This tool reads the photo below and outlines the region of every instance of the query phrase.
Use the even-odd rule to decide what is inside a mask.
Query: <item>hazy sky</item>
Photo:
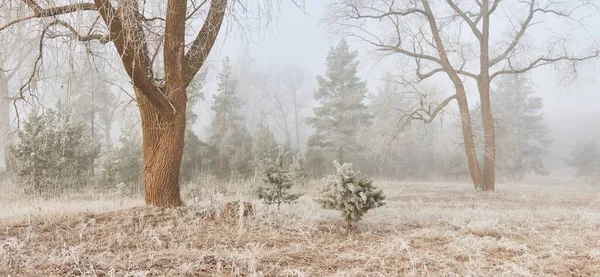
[[[326,24],[320,22],[326,14],[325,1],[315,0],[305,0],[305,13],[287,1],[282,4],[280,13],[270,30],[262,30],[259,35],[253,35],[254,40],[243,39],[237,34],[230,33],[219,37],[219,43],[212,53],[209,68],[214,71],[218,70],[221,58],[229,55],[233,61],[241,55],[250,55],[256,68],[266,67],[279,64],[292,64],[300,67],[310,75],[324,74],[325,66],[325,58],[330,47],[335,46],[339,41],[340,37],[330,33]],[[588,113],[600,111],[600,92],[598,88],[600,77],[600,60],[589,62],[580,68],[583,79],[580,83],[561,84],[561,75],[556,73],[552,66],[534,70],[532,76],[536,90],[544,99],[547,113]],[[381,78],[382,69],[378,67],[379,58],[370,51],[374,50],[363,43],[350,40],[351,47],[359,51],[360,69],[361,77],[368,80],[369,87],[373,92],[378,84],[377,78]]]

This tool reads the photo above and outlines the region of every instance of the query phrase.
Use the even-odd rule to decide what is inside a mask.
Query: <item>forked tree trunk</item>
[[[173,115],[166,115],[160,112],[149,102],[136,89],[136,93],[142,126],[143,136],[143,173],[144,195],[145,201],[147,205],[163,207],[174,207],[182,205],[182,201],[180,197],[179,180],[179,175],[183,152],[184,145],[185,125],[185,109],[187,98],[186,93],[177,93],[179,99],[173,99],[173,103],[178,107],[178,112]]]

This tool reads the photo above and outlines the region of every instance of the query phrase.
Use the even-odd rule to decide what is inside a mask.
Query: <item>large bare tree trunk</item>
[[[478,79],[478,87],[481,105],[481,111],[484,133],[484,150],[483,183],[480,188],[485,191],[493,191],[495,184],[495,137],[493,119],[491,108],[490,95],[490,86],[491,80],[489,70],[490,66],[489,49],[489,26],[490,22],[489,11],[489,0],[482,0],[482,7],[483,19],[482,25],[480,49],[480,73]]]
[[[145,201],[147,205],[163,207],[173,207],[180,206],[182,203],[180,196],[179,181],[179,172],[183,153],[185,129],[185,103],[187,99],[185,93],[182,93],[177,101],[172,101],[178,104],[179,112],[173,115],[161,113],[136,90],[136,92],[142,125],[143,137],[143,180],[145,196]]]
[[[476,154],[475,144],[473,135],[471,119],[466,95],[463,84],[456,86],[457,90],[457,100],[461,117],[461,126],[464,143],[464,146],[467,159],[470,176],[476,189],[480,188],[483,182],[483,180]]]

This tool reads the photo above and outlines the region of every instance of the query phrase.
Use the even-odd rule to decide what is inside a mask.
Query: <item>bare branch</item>
[[[491,67],[495,65],[499,62],[503,60],[510,55],[518,44],[529,26],[534,15],[535,11],[534,7],[535,3],[535,0],[531,0],[529,8],[529,13],[525,21],[521,24],[521,28],[517,33],[512,41],[502,54],[497,57],[491,59],[489,65]]]
[[[431,123],[444,108],[453,100],[457,98],[456,94],[449,96],[440,103],[432,103],[425,107],[424,97],[425,96],[421,95],[420,103],[420,107],[411,112],[405,114],[401,120],[418,120],[422,121],[427,124]]]
[[[482,37],[482,33],[479,30],[474,22],[451,0],[447,0],[447,2],[451,7],[467,24],[470,28],[477,39],[481,41]]]
[[[200,9],[201,8],[208,2],[208,0],[204,0],[196,7],[194,7],[194,9],[186,18],[186,20],[188,20],[192,18]],[[194,4],[193,0],[192,3],[193,4]]]
[[[511,64],[510,69],[501,70],[492,74],[490,78],[491,80],[496,77],[500,75],[507,74],[519,74],[527,72],[535,68],[550,64],[561,61],[565,61],[574,62],[574,63],[600,57],[600,52],[598,50],[593,54],[581,57],[564,56],[552,58],[546,57],[541,57],[535,60],[528,65],[522,68],[513,68]]]
[[[187,87],[193,79],[204,63],[216,39],[222,24],[227,4],[227,0],[211,0],[211,5],[206,19],[202,27],[185,56],[185,82]]]
[[[161,112],[173,115],[176,111],[169,99],[164,94],[158,84],[155,83],[146,41],[145,36],[139,22],[135,20],[135,15],[130,13],[139,13],[136,0],[121,1],[121,5],[133,5],[126,8],[121,7],[118,13],[112,6],[110,0],[94,0],[99,12],[109,29],[110,35],[124,66],[125,70],[131,79],[134,86],[138,88],[141,94],[146,98]],[[127,29],[123,27],[124,20],[129,20]]]
[[[75,28],[66,22],[61,20],[55,20],[52,25],[60,25],[66,28],[70,31],[72,37],[73,37],[79,41],[84,42],[95,40],[99,41],[101,44],[105,44],[109,42],[111,40],[110,39],[109,35],[103,34],[93,34],[83,35],[79,34]],[[62,35],[49,35],[48,38],[55,38],[60,36]]]
[[[94,3],[77,3],[68,5],[53,7],[42,9],[35,1],[31,0],[27,0],[25,1],[28,5],[33,10],[33,14],[20,18],[14,20],[9,22],[4,25],[0,26],[0,31],[1,31],[11,26],[31,19],[38,18],[51,17],[71,13],[81,11],[93,11],[98,9]]]
[[[490,15],[496,10],[498,6],[501,1],[502,0],[494,0],[493,4],[492,5],[492,6],[488,12],[488,15]]]
[[[175,0],[167,0],[167,9],[165,29],[163,56],[164,60],[169,62],[164,62],[165,78],[167,89],[167,93],[174,96],[179,96],[176,94],[185,94],[185,87],[179,87],[185,80],[185,72],[184,68],[185,64],[185,22],[187,5],[185,1]],[[172,87],[172,84],[176,85],[178,87]]]

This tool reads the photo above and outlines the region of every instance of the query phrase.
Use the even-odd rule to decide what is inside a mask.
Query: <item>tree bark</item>
[[[489,57],[489,26],[490,22],[489,9],[489,0],[483,0],[481,8],[482,18],[482,28],[480,46],[480,72],[478,80],[478,87],[481,105],[481,113],[484,132],[484,152],[483,183],[480,188],[485,191],[493,191],[495,184],[495,137],[493,116],[491,111],[490,90],[490,84],[491,80],[489,70],[490,66]]]
[[[493,191],[495,188],[495,155],[496,157],[494,123],[491,109],[490,94],[489,90],[490,86],[489,81],[482,80],[479,85],[481,106],[481,112],[484,135],[484,154],[483,161],[484,159],[483,174],[483,182],[479,188],[485,191]]]
[[[472,128],[471,120],[466,93],[463,84],[456,86],[456,90],[457,100],[461,117],[461,126],[464,144],[464,146],[468,164],[470,176],[476,189],[480,189],[483,182],[483,178],[480,169],[476,154],[476,150],[475,145]]]
[[[185,109],[187,98],[186,93],[179,93],[177,98],[172,100],[177,106],[178,113],[171,115],[162,113],[143,96],[137,88],[135,89],[142,124],[143,138],[143,171],[144,197],[147,205],[162,207],[175,207],[183,205],[180,197],[179,180],[179,174],[183,152],[185,129]]]

